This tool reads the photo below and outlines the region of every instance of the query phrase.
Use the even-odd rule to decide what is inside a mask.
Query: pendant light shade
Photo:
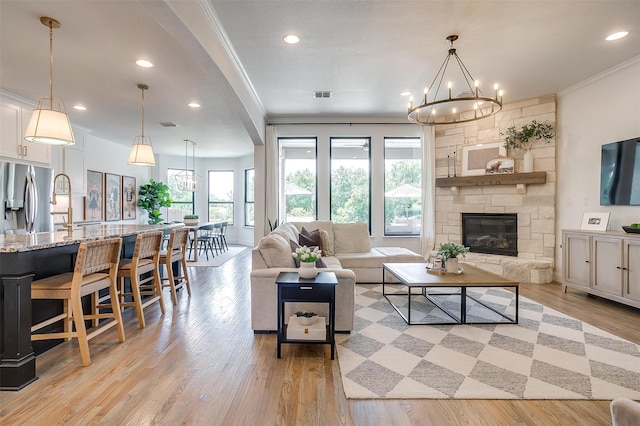
[[[128,160],[128,164],[132,165],[155,166],[155,159],[153,149],[150,138],[144,136],[144,91],[148,90],[148,86],[144,84],[138,84],[138,88],[141,89],[142,95],[142,128],[141,135],[135,137],[133,146],[132,146]]]
[[[34,110],[25,134],[24,139],[31,142],[54,145],[71,145],[75,144],[75,140],[72,130],[70,121],[67,115],[63,99],[53,99],[53,28],[60,28],[60,24],[57,20],[47,17],[41,17],[40,20],[44,26],[49,27],[50,33],[50,94],[48,98],[44,97],[40,99],[38,108]]]

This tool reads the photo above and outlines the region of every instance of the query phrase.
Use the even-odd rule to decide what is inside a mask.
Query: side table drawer
[[[297,284],[295,285],[281,285],[280,289],[281,293],[281,299],[285,300],[288,299],[294,299],[308,301],[326,301],[330,299],[335,286],[325,286],[311,285]]]

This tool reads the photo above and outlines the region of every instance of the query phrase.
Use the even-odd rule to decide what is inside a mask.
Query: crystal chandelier
[[[185,169],[175,175],[175,179],[178,189],[182,191],[187,191],[194,192],[198,190],[203,179],[195,172],[195,147],[196,143],[185,138]],[[188,169],[188,145],[190,142],[192,146],[192,161],[193,169]]]
[[[25,133],[24,139],[31,142],[54,145],[74,145],[75,141],[71,126],[64,103],[63,99],[54,99],[53,94],[53,28],[60,28],[61,24],[57,20],[47,17],[40,17],[41,23],[49,28],[50,42],[50,93],[48,98],[44,97],[39,100],[38,108],[34,110]]]
[[[497,82],[494,86],[494,97],[485,96],[479,88],[479,82],[472,77],[470,73],[457,54],[452,44],[458,39],[458,35],[450,35],[446,39],[450,41],[451,46],[445,59],[432,82],[424,91],[424,98],[421,104],[414,106],[412,95],[408,108],[408,120],[414,123],[424,125],[429,125],[463,123],[489,117],[500,111],[502,107],[502,99],[503,91],[499,89]],[[448,94],[438,97],[443,81],[448,70],[449,62],[454,57],[458,67],[466,86],[458,96],[452,96],[453,83],[449,80],[447,84]],[[449,79],[455,71],[455,67],[450,68]]]
[[[144,136],[144,122],[145,118],[144,107],[144,91],[150,88],[144,84],[138,84],[137,87],[142,91],[142,124],[141,135],[135,137],[128,160],[128,164],[132,165],[153,166],[155,165],[155,159],[153,149],[150,138]]]

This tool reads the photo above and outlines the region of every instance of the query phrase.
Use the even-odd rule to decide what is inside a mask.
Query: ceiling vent
[[[176,123],[172,122],[160,122],[158,123],[164,127],[178,127],[178,125]]]
[[[331,91],[314,91],[313,94],[314,98],[330,98],[332,93]]]

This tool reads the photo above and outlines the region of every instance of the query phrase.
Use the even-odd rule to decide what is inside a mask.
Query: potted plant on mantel
[[[539,140],[544,140],[547,144],[555,136],[553,126],[547,123],[541,123],[534,120],[532,122],[523,126],[519,131],[513,126],[508,128],[506,132],[504,148],[509,149],[521,149],[525,150],[523,158],[524,166],[524,172],[533,172],[533,154],[531,150],[534,143]]]
[[[439,244],[438,252],[442,257],[445,264],[445,268],[447,272],[454,273],[458,271],[458,256],[464,257],[471,250],[467,247],[451,242],[447,242]]]
[[[148,224],[157,224],[162,222],[163,220],[160,210],[161,207],[169,207],[172,203],[169,193],[169,187],[161,182],[157,182],[150,178],[150,183],[140,186],[138,194],[139,194],[138,205],[140,207],[148,213]]]

